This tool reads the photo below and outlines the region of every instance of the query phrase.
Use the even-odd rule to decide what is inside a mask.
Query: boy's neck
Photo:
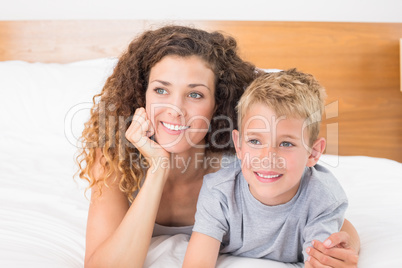
[[[266,198],[263,196],[257,196],[253,193],[251,188],[250,187],[250,192],[256,200],[267,206],[276,206],[285,204],[292,200],[297,193],[301,183],[301,181],[299,181],[297,185],[295,185],[290,191],[289,189],[289,193],[286,197],[270,198]]]

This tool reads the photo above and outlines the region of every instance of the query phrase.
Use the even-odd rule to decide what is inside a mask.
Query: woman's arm
[[[148,137],[154,134],[154,130],[147,116],[144,108],[138,108],[134,114],[132,123],[126,132],[126,137],[142,154],[148,161],[150,165],[143,185],[131,206],[129,206],[126,196],[120,191],[117,180],[108,181],[110,185],[102,188],[102,195],[97,195],[98,188],[96,186],[92,189],[91,202],[88,216],[87,229],[85,267],[142,267],[147,254],[158,209],[169,169],[161,163],[165,162],[169,163],[169,154],[159,145]],[[96,164],[92,171],[95,179],[99,178],[105,171],[101,162],[104,158],[99,148],[96,154]]]
[[[147,254],[158,209],[164,185],[164,171],[160,170],[153,173],[149,172],[142,188],[130,208],[127,199],[123,193],[119,190],[117,183],[112,184],[109,188],[103,187],[101,196],[97,196],[97,187],[92,188],[91,202],[88,216],[86,242],[85,267],[142,267]]]
[[[328,267],[357,267],[358,260],[358,256],[360,249],[360,239],[358,234],[356,230],[352,224],[345,219],[342,227],[340,232],[332,234],[330,237],[323,242],[318,241],[314,241],[313,247],[307,249],[307,252],[310,256],[309,264],[313,267],[322,267],[322,265],[326,265]]]
[[[85,267],[142,267],[147,254],[158,209],[164,185],[164,170],[159,170],[153,173],[149,172],[143,186],[130,208],[127,199],[123,193],[119,190],[117,183],[110,184],[110,187],[103,187],[101,196],[96,195],[98,190],[95,186],[92,190],[91,201],[88,216],[86,242]]]
[[[215,267],[218,256],[220,245],[220,241],[213,238],[204,234],[196,232],[193,232],[190,239],[186,252],[182,268],[198,268],[196,267],[205,268],[211,268]]]
[[[343,242],[347,244],[345,245],[353,249],[357,253],[355,254],[359,254],[360,250],[360,238],[357,231],[353,225],[346,219],[344,221],[343,227],[342,225],[341,231],[346,232],[350,237],[349,241],[342,241],[341,237],[337,238],[338,237],[334,237],[334,244],[340,244]]]

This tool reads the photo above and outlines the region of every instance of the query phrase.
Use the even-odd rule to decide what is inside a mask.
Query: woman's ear
[[[323,153],[325,149],[326,143],[326,141],[323,137],[319,138],[313,143],[311,152],[308,159],[306,166],[311,167],[315,165],[318,161],[320,157]]]
[[[235,146],[236,154],[239,159],[241,159],[240,149],[241,145],[239,144],[241,144],[240,139],[240,134],[238,130],[234,129],[232,132],[232,136],[233,142]]]

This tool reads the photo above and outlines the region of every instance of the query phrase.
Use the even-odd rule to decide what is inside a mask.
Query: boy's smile
[[[264,171],[258,171],[254,172],[255,175],[258,180],[263,183],[271,183],[276,181],[280,179],[283,175],[276,172],[268,171],[262,170]]]

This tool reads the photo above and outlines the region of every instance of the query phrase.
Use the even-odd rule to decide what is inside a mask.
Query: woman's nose
[[[168,106],[168,114],[172,116],[173,117],[181,117],[186,115],[186,111],[185,104],[181,97],[179,96],[173,96],[172,99],[171,103]]]

